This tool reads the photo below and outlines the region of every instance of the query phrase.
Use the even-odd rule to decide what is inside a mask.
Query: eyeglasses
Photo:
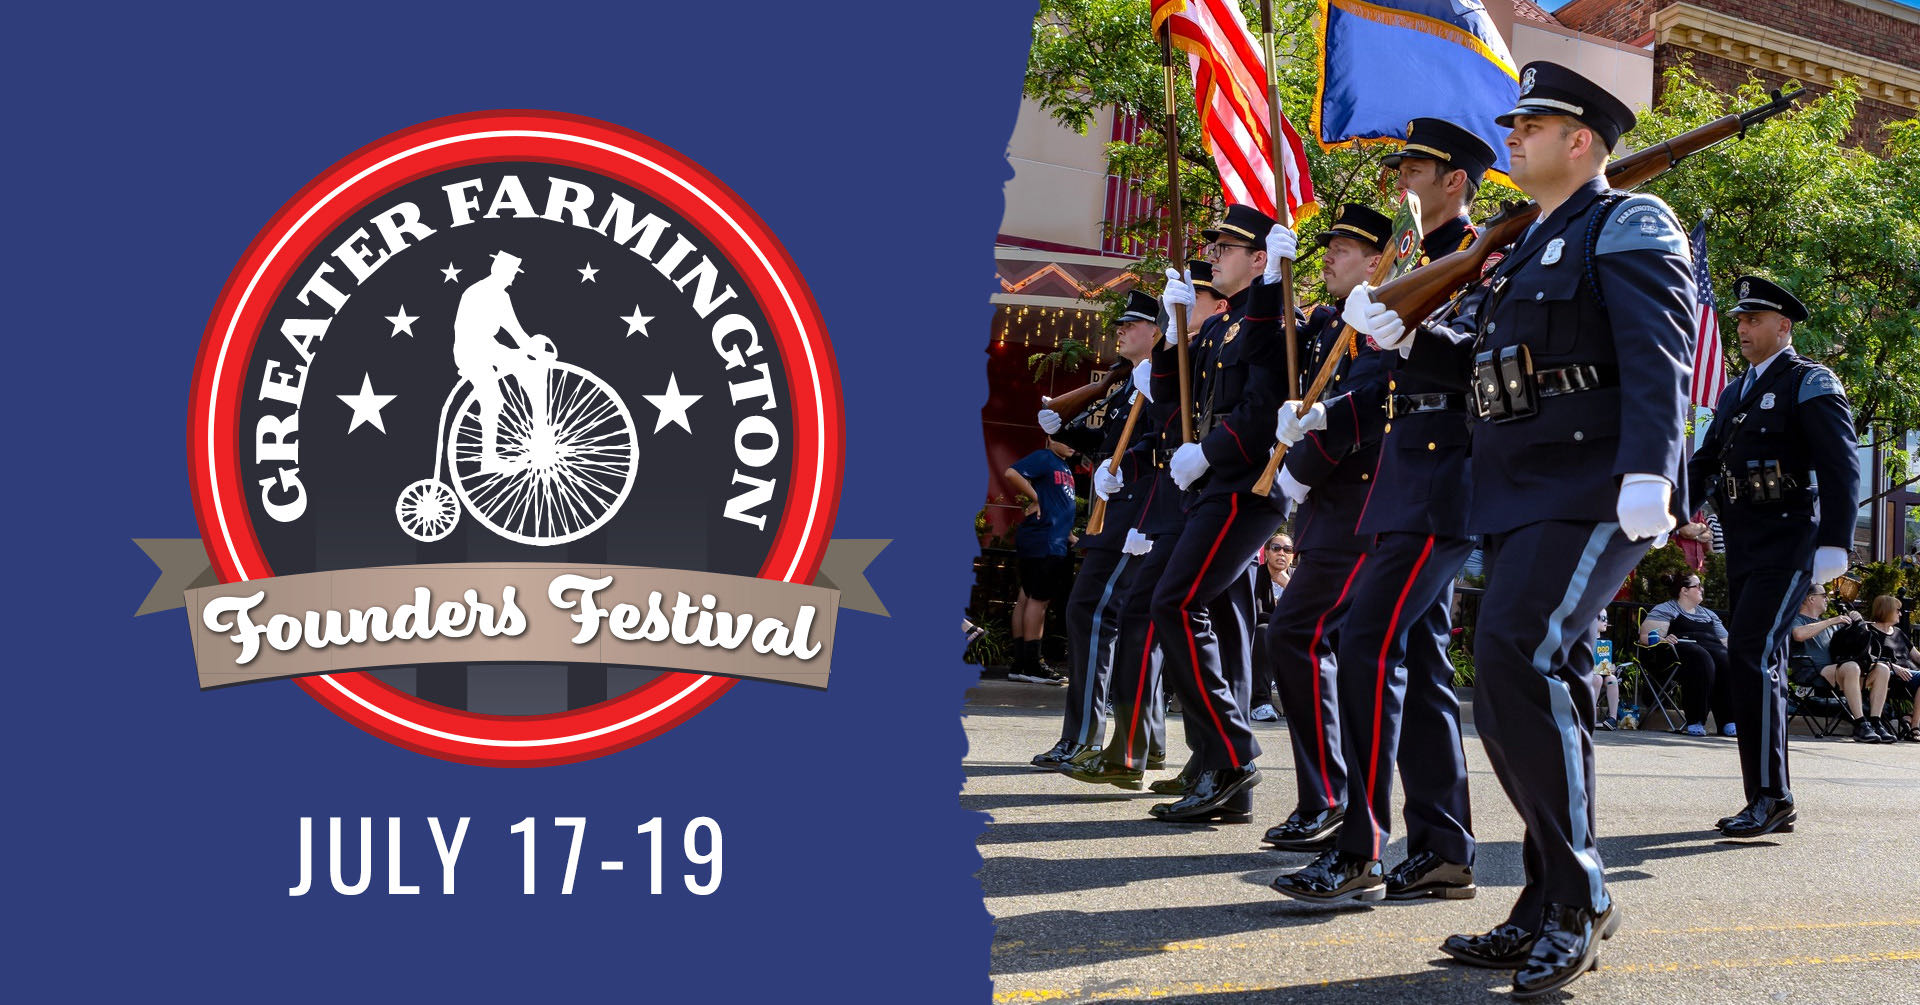
[[[1295,547],[1288,545],[1269,545],[1269,551],[1285,552],[1290,553],[1295,551]]]
[[[1214,242],[1206,247],[1203,253],[1203,258],[1210,262],[1217,261],[1221,256],[1221,252],[1225,249],[1239,248],[1250,253],[1256,250],[1253,246],[1233,243]]]
[[[1698,589],[1702,588],[1702,583],[1696,581],[1686,584],[1685,588],[1690,589]]]

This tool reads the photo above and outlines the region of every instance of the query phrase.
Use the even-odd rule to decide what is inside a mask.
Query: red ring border
[[[837,370],[817,305],[787,250],[737,194],[679,152],[629,129],[581,116],[540,110],[479,111],[435,120],[384,136],[337,162],[293,195],[251,242],[222,288],[199,349],[189,410],[188,453],[195,512],[214,570],[224,583],[273,573],[253,534],[238,471],[237,408],[227,408],[214,429],[213,402],[237,403],[251,354],[271,306],[322,237],[375,200],[416,178],[456,167],[508,159],[569,165],[620,180],[670,205],[735,265],[764,313],[787,369],[787,389],[799,421],[806,405],[818,408],[820,422],[795,421],[792,468],[796,475],[769,554],[758,576],[800,582],[811,582],[820,567],[834,522],[844,469],[843,409]],[[491,766],[537,766],[575,762],[616,752],[664,733],[708,706],[736,682],[712,676],[670,710],[601,736],[538,747],[499,747],[438,737],[394,724],[335,691],[324,678],[297,681],[324,706],[368,733],[410,750],[447,760]],[[358,672],[330,676],[361,699],[430,728],[488,739],[532,739],[588,732],[627,720],[684,689],[690,675],[669,672],[616,699],[582,709],[542,716],[492,716],[455,710],[423,701]],[[609,145],[671,171],[718,206],[719,213],[638,163],[581,141]],[[299,221],[348,180],[405,151],[442,140],[448,144],[374,171],[352,183],[303,226]],[[799,542],[809,497],[820,500],[806,543]],[[798,474],[813,466],[821,471],[812,493],[799,491]],[[220,474],[219,501],[231,515],[224,526],[215,505],[215,474]],[[766,271],[747,244],[750,239],[772,268]],[[747,236],[736,235],[719,214],[725,212]],[[776,278],[794,304],[785,311]],[[276,258],[272,249],[284,239],[289,243]],[[260,277],[251,296],[245,290],[252,277]],[[231,324],[234,339],[221,350]],[[820,385],[815,398],[808,375]]]

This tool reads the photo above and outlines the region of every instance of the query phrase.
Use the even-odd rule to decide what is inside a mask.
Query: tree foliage
[[[1915,363],[1920,360],[1920,122],[1909,120],[1891,127],[1884,157],[1843,145],[1855,113],[1857,86],[1849,82],[1689,161],[1646,186],[1669,203],[1688,227],[1712,210],[1708,241],[1709,270],[1723,308],[1731,305],[1736,275],[1762,273],[1789,287],[1809,307],[1810,319],[1794,328],[1795,349],[1832,367],[1845,386],[1862,435],[1920,426],[1920,387],[1915,387]],[[1643,114],[1624,146],[1641,147],[1766,99],[1760,84],[1751,81],[1732,96],[1711,88],[1683,66],[1667,72],[1659,105]],[[1734,316],[1722,313],[1721,341],[1728,360],[1738,362]],[[1884,440],[1897,478],[1904,477],[1907,458],[1890,436]]]

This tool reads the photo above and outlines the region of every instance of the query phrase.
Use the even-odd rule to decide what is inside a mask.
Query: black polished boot
[[[1281,824],[1269,829],[1263,837],[1265,843],[1279,850],[1317,852],[1330,848],[1345,816],[1341,807],[1330,807],[1311,814],[1303,814],[1297,810]]]
[[[1063,738],[1047,751],[1033,757],[1030,762],[1032,766],[1049,769],[1056,769],[1070,757],[1072,749],[1077,746],[1074,742]]]
[[[1176,777],[1158,780],[1149,785],[1148,789],[1157,794],[1182,797],[1188,794],[1191,790],[1194,778],[1198,773],[1190,760]]]
[[[1324,905],[1381,901],[1386,895],[1386,881],[1381,861],[1360,855],[1332,849],[1323,853],[1308,866],[1278,878],[1271,884],[1273,889],[1287,897]]]
[[[1453,935],[1444,940],[1440,948],[1457,962],[1471,966],[1493,969],[1515,970],[1526,962],[1537,935],[1535,931],[1507,921],[1486,933],[1475,935]]]
[[[1386,897],[1391,900],[1402,901],[1430,898],[1453,900],[1474,898],[1477,891],[1471,866],[1449,862],[1434,852],[1424,850],[1411,856],[1386,875]]]
[[[1192,789],[1186,796],[1171,804],[1155,804],[1150,811],[1153,816],[1168,822],[1200,822],[1210,820],[1221,820],[1229,822],[1250,822],[1250,812],[1242,810],[1229,810],[1224,807],[1236,795],[1260,783],[1260,771],[1250,764],[1235,768],[1204,771],[1196,775]]]
[[[1534,998],[1565,986],[1596,967],[1599,943],[1611,935],[1619,922],[1614,904],[1598,914],[1585,906],[1550,904],[1545,912],[1542,928],[1526,960],[1515,972],[1512,998],[1521,1000]]]
[[[1723,835],[1732,838],[1748,838],[1760,836],[1777,831],[1785,833],[1792,832],[1797,819],[1794,804],[1790,797],[1760,796],[1742,813],[1724,823],[1720,828]]]
[[[1138,791],[1143,788],[1143,771],[1114,764],[1103,757],[1095,757],[1088,763],[1070,763],[1062,766],[1061,772],[1071,779],[1092,784],[1109,784],[1120,788]]]

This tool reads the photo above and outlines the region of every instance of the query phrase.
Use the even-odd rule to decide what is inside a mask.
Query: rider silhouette
[[[541,334],[529,335],[518,321],[507,290],[520,270],[521,259],[503,251],[493,254],[491,272],[467,288],[461,295],[454,320],[454,359],[458,373],[472,383],[482,431],[480,469],[482,473],[502,474],[526,463],[524,456],[513,463],[501,458],[498,451],[500,413],[504,400],[502,377],[512,375],[529,399],[531,431],[542,428],[546,420],[547,372],[557,353],[551,341]],[[511,347],[496,337],[503,329],[515,342]]]

